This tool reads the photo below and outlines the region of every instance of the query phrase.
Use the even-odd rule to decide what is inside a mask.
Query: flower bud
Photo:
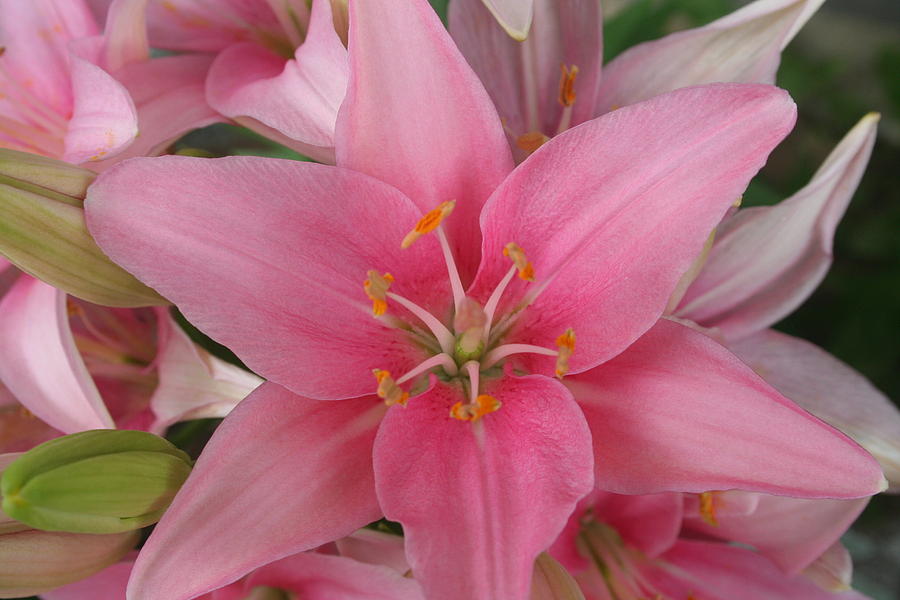
[[[163,438],[139,431],[95,430],[68,435],[48,441],[27,452],[7,467],[0,482],[3,499],[2,508],[9,516],[37,529],[78,533],[116,533],[138,529],[158,521],[191,471],[191,458]]]
[[[530,600],[585,600],[584,596],[575,580],[563,566],[545,552],[539,555],[535,562],[532,581]]]
[[[21,269],[77,297],[102,305],[128,307],[166,304],[165,300],[103,254],[87,230],[84,214],[83,203],[87,188],[96,176],[93,172],[61,161],[32,154],[0,149],[0,252]]]

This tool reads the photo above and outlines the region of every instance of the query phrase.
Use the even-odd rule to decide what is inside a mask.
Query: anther
[[[368,270],[367,277],[363,284],[366,295],[373,301],[373,315],[377,317],[383,315],[387,309],[387,292],[395,278],[389,273],[380,274],[374,270]]]
[[[569,372],[569,366],[568,362],[575,349],[575,336],[573,328],[569,328],[555,340],[558,347],[558,354],[556,362],[555,373],[557,378],[561,379]]]
[[[516,138],[516,146],[520,149],[529,154],[533,153],[545,143],[549,141],[549,137],[539,131],[532,131],[521,135]]]
[[[534,281],[534,269],[532,263],[528,261],[524,251],[520,246],[513,242],[506,244],[503,250],[503,254],[511,259],[517,270],[520,278],[527,281]]]
[[[564,63],[561,67],[561,75],[559,87],[559,103],[565,107],[569,107],[573,105],[576,99],[576,94],[574,90],[574,83],[579,72],[579,68],[575,64],[568,68]]]
[[[699,494],[699,499],[700,503],[699,510],[700,515],[703,520],[710,525],[716,527],[719,525],[716,515],[715,496],[715,492],[707,491]]]
[[[419,220],[414,229],[405,236],[401,243],[401,248],[406,249],[419,238],[437,228],[445,218],[451,214],[455,206],[455,200],[451,200],[442,203],[432,210],[427,213]]]
[[[450,414],[451,418],[463,421],[476,421],[484,416],[500,409],[502,403],[494,397],[486,394],[478,395],[474,403],[468,403],[458,402],[451,407]]]
[[[389,371],[378,369],[372,369],[378,383],[377,396],[385,401],[386,406],[390,406],[397,404],[405,406],[410,394],[399,387],[391,376]]]

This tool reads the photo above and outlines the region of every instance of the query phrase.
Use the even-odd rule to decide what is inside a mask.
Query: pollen
[[[561,75],[559,87],[559,103],[565,107],[571,107],[575,102],[576,98],[576,94],[574,90],[574,86],[576,78],[579,72],[579,68],[575,65],[568,67],[564,63],[561,67]]]
[[[503,250],[504,256],[510,258],[515,266],[518,270],[518,274],[521,279],[528,281],[534,281],[535,274],[532,263],[528,261],[524,250],[518,245],[512,242],[506,244]]]
[[[705,522],[714,527],[718,527],[719,523],[716,517],[715,492],[711,491],[699,493],[699,502],[700,500],[699,512],[701,517]]]
[[[569,328],[555,340],[558,347],[558,353],[555,370],[555,374],[557,378],[562,379],[568,373],[569,369],[568,361],[574,352],[575,346],[575,336],[573,328]]]
[[[387,309],[387,292],[395,278],[389,273],[380,274],[374,270],[367,271],[367,279],[362,283],[366,294],[373,302],[373,315],[377,317],[383,315]]]
[[[516,138],[516,143],[517,147],[529,154],[533,153],[545,143],[549,141],[549,137],[539,131],[532,131],[521,135]]]
[[[425,214],[418,222],[413,230],[408,233],[401,242],[401,248],[406,249],[422,236],[435,230],[441,223],[446,218],[451,214],[455,206],[455,200],[450,200],[440,204],[434,209]]]
[[[403,390],[396,384],[389,371],[378,369],[373,369],[373,373],[378,383],[377,396],[385,401],[386,406],[397,404],[402,406],[406,405],[409,397],[409,393]]]
[[[502,403],[494,397],[486,394],[482,394],[477,397],[474,403],[468,403],[458,402],[451,407],[450,414],[451,418],[463,421],[477,421],[484,416],[500,409]]]

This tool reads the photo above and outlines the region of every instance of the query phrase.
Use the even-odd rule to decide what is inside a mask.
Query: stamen
[[[452,291],[454,299],[454,305],[456,312],[460,311],[462,303],[465,298],[465,294],[459,274],[448,240],[442,228],[438,228],[437,233],[447,267]]]
[[[390,375],[389,371],[378,369],[372,369],[378,383],[377,396],[385,401],[386,406],[391,406],[395,404],[405,406],[409,397],[409,393],[400,388]]]
[[[378,317],[384,314],[387,309],[387,303],[386,299],[388,290],[394,281],[394,277],[389,273],[385,273],[381,276],[376,270],[368,270],[367,277],[363,284],[366,295],[373,301],[373,315]]]
[[[520,246],[513,242],[508,242],[503,249],[503,255],[511,259],[517,270],[520,278],[526,281],[534,281],[534,269],[532,263],[528,261],[525,252]]]
[[[423,308],[411,301],[397,294],[387,291],[386,296],[402,305],[420,319],[431,331],[439,343],[441,348],[444,352],[449,353],[453,351],[455,340],[454,336],[447,327],[436,318]]]
[[[440,225],[443,220],[451,214],[455,206],[455,200],[451,200],[442,203],[432,210],[427,213],[419,220],[414,229],[405,236],[401,243],[401,248],[406,249],[422,236],[434,230]]]
[[[435,367],[442,366],[449,375],[453,376],[458,373],[458,368],[454,360],[448,354],[440,353],[424,361],[397,379],[396,384],[402,384],[421,374],[426,372]]]
[[[530,155],[534,152],[550,139],[549,137],[539,131],[531,131],[516,137],[516,146]]]
[[[567,373],[569,369],[568,361],[574,351],[575,345],[575,336],[573,328],[569,328],[561,335],[556,339],[556,343],[559,348],[559,352],[557,358],[555,372],[557,378],[562,379]]]
[[[537,354],[551,356],[558,356],[559,352],[553,350],[545,347],[527,344],[505,344],[495,348],[488,353],[483,360],[483,368],[489,368],[501,360],[511,355],[518,354]]]
[[[575,64],[568,68],[564,63],[561,67],[561,75],[559,87],[559,95],[558,99],[560,104],[564,107],[571,107],[575,102],[576,98],[576,94],[574,90],[574,83],[579,72],[579,68]]]
[[[466,403],[458,402],[451,407],[450,414],[451,418],[463,421],[469,421],[474,422],[486,415],[501,409],[502,403],[494,397],[489,395],[484,394],[478,396],[473,403]]]
[[[699,502],[700,500],[699,512],[702,519],[708,524],[714,527],[718,527],[719,523],[716,517],[715,492],[711,491],[699,493]]]
[[[499,303],[500,298],[516,272],[516,267],[512,266],[492,293],[484,307],[484,311],[487,318],[487,326],[484,331],[483,336],[483,340],[486,344],[490,336],[493,319],[494,314]]]

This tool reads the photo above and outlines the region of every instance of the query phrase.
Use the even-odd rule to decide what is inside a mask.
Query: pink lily
[[[712,329],[737,354],[780,391],[817,416],[853,437],[879,460],[895,492],[900,484],[900,410],[856,371],[813,344],[768,328],[799,306],[822,281],[831,264],[834,232],[864,171],[875,140],[878,115],[872,113],[863,118],[833,150],[807,186],[776,206],[742,209],[719,226],[708,257],[696,263],[703,268],[687,276],[672,302],[675,315]]]
[[[0,343],[3,359],[0,363],[0,379],[25,408],[49,426],[64,433],[116,426],[162,433],[168,426],[179,420],[207,417],[222,417],[261,382],[257,377],[210,355],[192,343],[164,309],[117,309],[98,306],[69,297],[63,292],[23,273],[0,302]]]
[[[218,52],[206,82],[207,100],[217,111],[239,123],[322,162],[334,162],[334,128],[338,110],[346,92],[347,78],[347,52],[337,27],[347,9],[335,0],[314,0],[311,4],[306,0],[228,0],[213,2],[202,0],[151,0],[148,6],[150,41],[156,47],[182,51]]]
[[[204,101],[202,83],[211,59],[202,56],[150,58],[143,26],[143,1],[118,0],[110,5],[105,32],[100,36],[99,28],[84,0],[40,0],[33,2],[3,2],[0,9],[0,146],[60,158],[73,163],[87,163],[97,171],[109,165],[109,159],[156,153],[187,130],[220,120]]]
[[[429,598],[521,598],[526,595],[534,559],[555,537],[577,501],[598,480],[605,489],[636,492],[741,488],[811,497],[857,497],[878,491],[882,479],[872,459],[850,441],[784,400],[712,339],[659,318],[671,291],[716,224],[794,121],[794,108],[785,94],[768,86],[723,85],[683,90],[616,112],[557,137],[513,172],[508,148],[490,100],[425,1],[350,4],[351,85],[338,122],[337,162],[356,169],[243,157],[210,160],[170,157],[131,160],[102,175],[90,190],[86,205],[89,227],[105,252],[182,308],[188,319],[231,348],[253,369],[269,379],[219,427],[184,488],[143,549],[130,584],[130,597],[181,600],[221,587],[256,566],[343,535],[383,515],[403,523],[410,563]],[[571,392],[551,376],[573,373]]]
[[[854,591],[835,593],[824,590],[802,575],[785,575],[764,557],[752,550],[723,543],[693,539],[680,532],[684,513],[682,495],[669,493],[640,496],[626,496],[597,492],[581,504],[552,550],[553,554],[573,572],[588,600],[637,600],[643,598],[670,600],[689,598],[710,600],[861,600],[865,597]],[[723,501],[722,509],[728,514],[728,503]],[[745,508],[736,503],[734,509],[739,511]],[[733,514],[718,515],[729,519]]]
[[[611,110],[682,87],[715,82],[773,83],[783,48],[821,4],[823,0],[759,0],[701,28],[674,33],[662,39],[635,46],[602,67],[602,18],[599,0],[573,1],[533,0],[534,17],[528,39],[521,42],[513,40],[491,16],[480,0],[454,0],[449,7],[449,29],[463,54],[481,78],[498,109],[517,159],[521,160],[550,137]],[[532,2],[515,3],[525,10]]]

